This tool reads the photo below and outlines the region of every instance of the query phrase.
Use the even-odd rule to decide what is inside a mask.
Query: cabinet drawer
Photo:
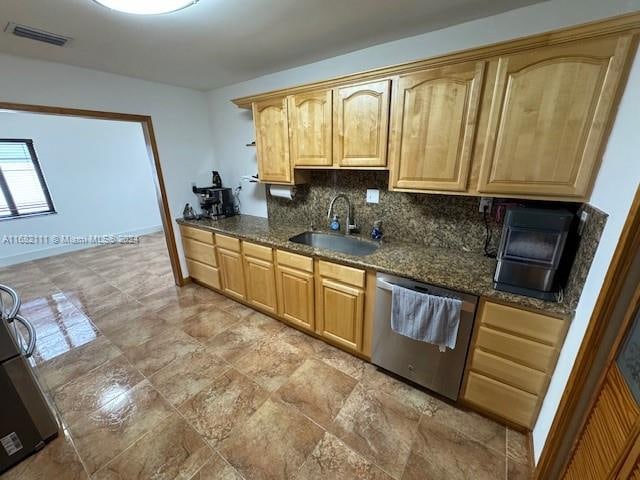
[[[280,250],[277,250],[277,261],[279,265],[287,266],[296,269],[304,271],[311,273],[313,272],[313,260],[312,258]]]
[[[524,427],[531,428],[535,419],[539,397],[470,371],[464,396],[465,400],[485,410]]]
[[[265,260],[271,262],[273,261],[272,248],[268,247],[244,241],[243,240],[242,245],[244,255],[259,259]]]
[[[545,388],[548,375],[544,373],[519,364],[476,348],[473,355],[471,366],[473,370],[479,373],[485,374],[495,379],[533,394],[541,395]]]
[[[219,272],[217,268],[192,260],[186,259],[190,276],[194,279],[213,288],[217,289],[221,288]]]
[[[199,241],[188,238],[183,238],[183,243],[185,255],[188,259],[194,260],[216,267],[217,263],[215,253],[215,247],[211,244],[204,243]]]
[[[480,326],[476,342],[477,346],[500,356],[504,356],[517,362],[528,366],[542,372],[550,373],[553,367],[556,352],[554,348],[537,342],[519,337],[483,326]]]
[[[365,271],[358,269],[328,262],[320,261],[319,264],[319,272],[321,276],[334,279],[352,285],[359,287],[364,287],[365,283]]]
[[[240,240],[236,238],[223,235],[215,233],[215,238],[216,246],[232,251],[236,252],[240,252]]]
[[[183,225],[180,226],[182,237],[186,237],[197,240],[204,243],[213,244],[213,233],[208,231],[204,230]]]
[[[481,314],[481,323],[514,333],[523,336],[534,339],[547,344],[555,346],[560,344],[564,335],[565,327],[565,321],[560,319],[529,311],[519,309],[496,303],[488,302],[484,302]]]

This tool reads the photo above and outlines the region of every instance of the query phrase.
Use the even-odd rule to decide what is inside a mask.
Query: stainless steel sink
[[[317,248],[331,250],[356,256],[364,256],[372,253],[377,250],[379,244],[374,242],[346,236],[341,234],[326,233],[320,232],[307,231],[294,236],[289,239],[292,242],[311,246]]]

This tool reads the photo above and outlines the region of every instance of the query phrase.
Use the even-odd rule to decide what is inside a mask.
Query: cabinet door
[[[291,159],[294,166],[330,166],[332,162],[332,91],[321,91],[288,96],[288,109],[290,128],[290,145]]]
[[[279,311],[279,315],[289,321],[305,329],[314,331],[314,277],[312,273],[279,265],[277,269],[277,280]]]
[[[231,296],[242,299],[246,299],[245,292],[245,285],[243,263],[241,253],[219,248],[218,249],[218,259],[219,267],[222,279],[222,283],[223,291]]]
[[[478,190],[483,193],[518,194],[587,198],[598,169],[601,152],[601,143],[608,127],[613,105],[629,51],[631,36],[605,38],[537,49],[499,58],[495,85],[492,94],[490,116],[482,156]]]
[[[392,122],[390,145],[391,184],[394,188],[417,190],[440,190],[463,191],[467,189],[467,181],[470,168],[484,68],[484,62],[471,62],[401,76],[396,84],[394,94],[394,114]]]
[[[334,164],[345,167],[384,167],[387,163],[387,149],[389,106],[390,80],[337,88],[335,95],[335,125],[336,131],[334,137]]]
[[[320,277],[317,296],[318,324],[315,330],[324,337],[353,350],[361,351],[362,346],[362,334],[364,311],[364,290],[329,279]]]
[[[276,313],[277,307],[275,276],[274,266],[272,262],[260,259],[249,257],[245,257],[245,269],[247,293],[247,301],[257,307],[272,313]]]
[[[253,104],[253,115],[255,127],[259,178],[261,182],[272,183],[292,183],[292,167],[289,154],[289,141],[286,97],[274,100],[270,100]]]

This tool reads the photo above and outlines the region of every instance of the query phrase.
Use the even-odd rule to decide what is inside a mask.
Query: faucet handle
[[[349,222],[346,226],[346,233],[348,234],[353,233],[357,233],[358,229],[356,222],[351,223]]]

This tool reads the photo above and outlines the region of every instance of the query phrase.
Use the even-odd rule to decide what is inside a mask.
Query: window
[[[36,214],[55,212],[52,201],[35,153],[32,140],[6,139],[0,139],[0,219],[11,218]]]

